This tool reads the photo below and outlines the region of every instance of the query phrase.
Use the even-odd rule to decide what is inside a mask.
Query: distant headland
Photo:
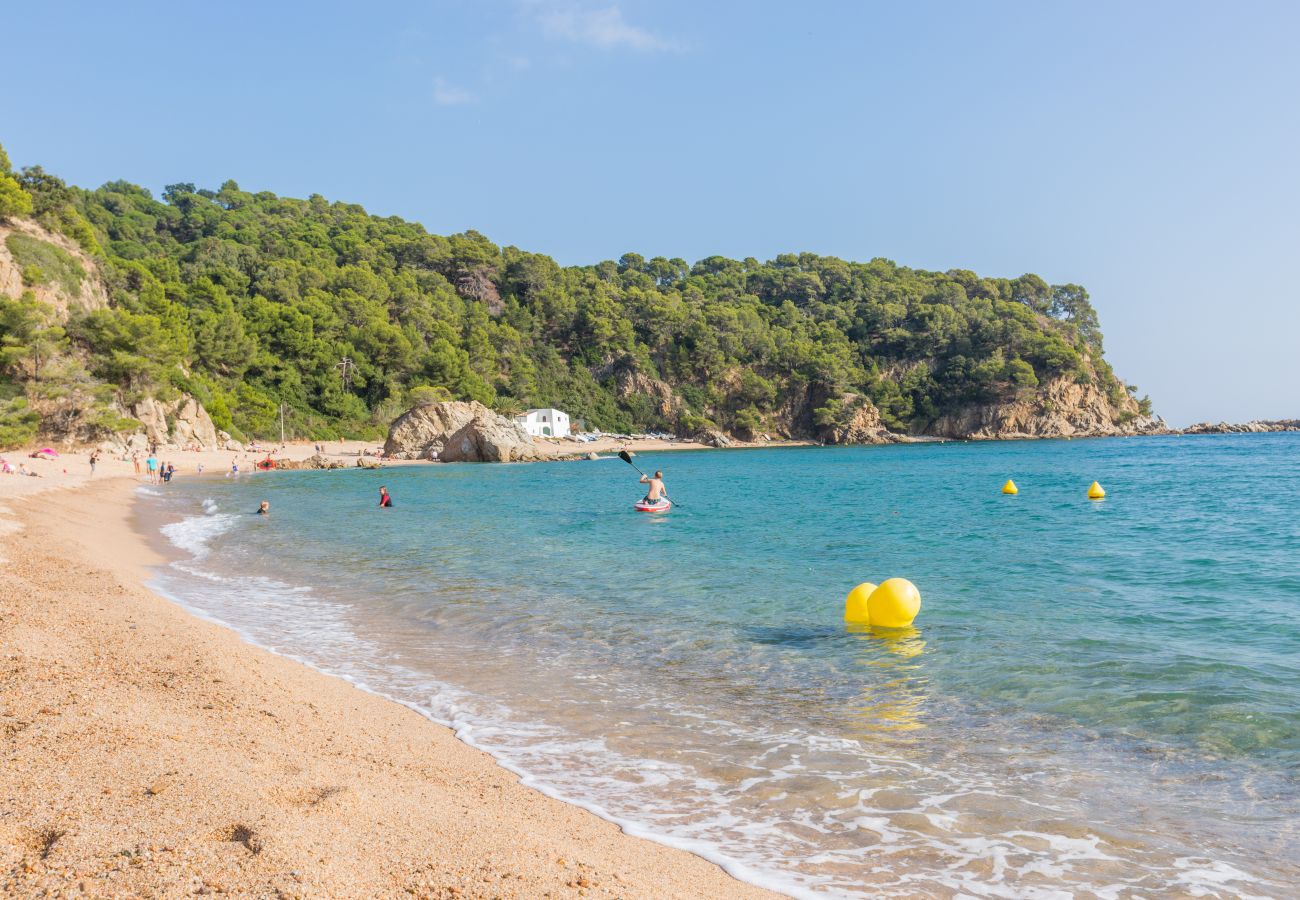
[[[442,237],[398,218],[373,216],[355,204],[247,192],[230,180],[215,191],[174,183],[159,198],[122,180],[89,190],[73,187],[35,165],[16,172],[0,151],[0,307],[6,333],[0,380],[0,446],[121,444],[133,433],[203,446],[270,438],[383,440],[395,418],[421,402],[475,401],[510,419],[536,406],[564,409],[576,430],[704,436],[707,441],[803,440],[834,444],[887,442],[913,437],[988,439],[1169,433],[1147,399],[1116,375],[1104,358],[1100,321],[1083,287],[1049,284],[1034,274],[987,278],[967,270],[923,271],[880,259],[861,263],[807,253],[783,254],[766,262],[711,257],[695,262],[630,254],[594,265],[562,267],[548,256],[496,245],[475,231]]]

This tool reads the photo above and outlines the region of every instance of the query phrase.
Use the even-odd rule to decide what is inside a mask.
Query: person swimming
[[[259,506],[256,512],[256,515],[269,516],[269,501],[262,501]]]
[[[391,508],[393,504],[391,495],[387,492],[386,487],[382,486],[379,488],[380,496],[379,506],[382,508]]]
[[[647,493],[643,502],[649,504],[656,503],[669,499],[666,490],[663,480],[663,475],[662,471],[656,471],[653,477],[643,474],[640,479],[640,483],[648,485]]]

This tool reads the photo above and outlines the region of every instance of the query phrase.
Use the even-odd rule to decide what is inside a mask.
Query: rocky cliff
[[[882,422],[878,410],[870,400],[857,394],[847,393],[837,398],[838,416],[820,425],[817,430],[817,437],[825,444],[875,444],[892,443],[907,440],[903,436],[891,433]]]
[[[1161,418],[1141,416],[1136,402],[1129,398],[1117,411],[1106,395],[1094,384],[1081,384],[1073,378],[1062,376],[1050,380],[1031,393],[987,404],[974,404],[936,419],[926,425],[919,433],[939,437],[980,440],[999,439],[1107,436],[1164,433],[1169,431]]]
[[[226,448],[230,436],[217,430],[203,405],[191,396],[185,394],[169,402],[146,397],[126,407],[114,403],[110,409],[119,417],[118,430],[108,438],[98,441],[101,448],[107,450],[139,449],[182,450],[190,449],[213,450]],[[53,436],[64,444],[86,443],[95,440],[91,435],[74,432]]]
[[[1141,415],[1137,402],[1126,394],[1118,407],[1097,384],[1082,384],[1072,377],[1058,376],[1041,385],[995,401],[964,406],[929,421],[915,423],[911,435],[977,440],[1170,433],[1162,418]],[[742,440],[755,440],[769,433],[786,439],[810,439],[829,444],[875,444],[902,441],[909,437],[888,430],[871,400],[853,392],[833,395],[814,385],[799,384],[787,386],[778,405],[760,424],[736,429],[735,435]],[[620,399],[640,395],[648,398],[665,418],[677,424],[684,420],[685,404],[668,383],[635,372],[626,363],[597,373],[613,379]]]
[[[96,262],[73,241],[65,236],[50,231],[31,220],[13,220],[0,223],[0,295],[16,298],[29,291],[39,300],[52,306],[63,320],[73,308],[93,310],[108,307],[109,299]]]
[[[636,370],[635,366],[625,360],[594,372],[597,381],[612,377],[616,396],[624,400],[638,396],[647,398],[651,401],[652,407],[664,420],[674,425],[679,425],[686,410],[686,405],[669,384],[663,381],[646,375]]]
[[[128,438],[138,436],[143,438],[146,443],[168,449],[186,449],[196,447],[202,449],[215,449],[219,447],[218,433],[207,411],[192,397],[185,395],[169,403],[150,398],[141,400],[130,406],[129,415],[141,423],[142,429]]]
[[[436,459],[446,462],[497,462],[530,461],[542,458],[534,441],[517,423],[498,414],[478,402],[449,401],[413,407],[392,423],[384,449],[386,455],[396,459]]]

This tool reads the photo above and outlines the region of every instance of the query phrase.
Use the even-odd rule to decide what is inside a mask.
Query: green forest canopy
[[[1127,390],[1102,359],[1102,336],[1086,291],[1075,285],[1048,285],[1038,275],[985,279],[970,271],[926,272],[879,259],[864,264],[806,253],[781,255],[768,262],[711,257],[695,262],[630,254],[594,265],[563,267],[547,256],[496,245],[475,231],[441,237],[399,218],[370,215],[359,205],[245,192],[231,180],[215,191],[174,183],[157,200],[145,189],[119,180],[92,191],[72,187],[34,166],[14,174],[0,157],[0,218],[29,216],[76,241],[98,260],[113,304],[109,309],[76,312],[61,328],[23,298],[0,299],[0,336],[12,415],[31,416],[18,397],[41,380],[72,379],[96,402],[189,391],[207,406],[218,426],[237,436],[267,436],[277,431],[277,406],[286,404],[299,437],[375,436],[415,397],[439,393],[479,401],[507,412],[538,406],[561,406],[592,429],[690,431],[713,425],[742,432],[761,430],[792,396],[869,396],[891,427],[918,429],[946,411],[1027,391],[1056,375],[1098,382],[1119,406]],[[616,372],[631,371],[667,382],[682,402],[669,412],[644,394],[619,395]],[[31,277],[75,279],[78,271],[47,252]]]

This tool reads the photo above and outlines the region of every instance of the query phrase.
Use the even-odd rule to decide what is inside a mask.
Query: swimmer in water
[[[379,490],[380,494],[379,506],[382,508],[391,508],[393,505],[391,495],[387,492],[386,487],[381,486]]]
[[[262,501],[259,506],[256,512],[256,515],[269,516],[269,501]]]

